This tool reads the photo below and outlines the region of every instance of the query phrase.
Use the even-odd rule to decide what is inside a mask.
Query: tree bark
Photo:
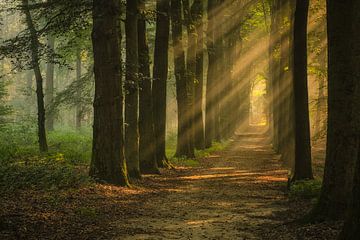
[[[294,24],[294,47],[293,51],[294,57],[294,67],[293,72],[295,112],[295,163],[292,181],[308,179],[312,179],[313,177],[311,161],[311,154],[310,131],[309,116],[307,74],[307,20],[308,16],[309,0],[297,0],[296,5]]]
[[[358,15],[359,7],[358,1],[353,0],[343,1],[327,0],[328,22],[328,58],[329,62],[328,83],[328,122],[327,145],[323,185],[319,201],[313,213],[315,218],[320,219],[342,219],[345,215],[347,209],[353,186],[353,181],[355,162],[358,158],[359,150],[359,74],[359,61],[358,56],[354,56],[359,52],[359,36],[358,29],[360,25],[358,18],[354,17]]]
[[[165,151],[166,122],[166,92],[168,73],[168,58],[169,38],[170,18],[169,16],[170,0],[157,0],[156,5],[157,15],[156,24],[155,47],[154,53],[153,80],[152,92],[154,112],[154,122],[156,142],[156,158],[159,167],[165,167],[170,165],[166,156]]]
[[[123,128],[123,97],[121,71],[121,60],[119,22],[120,7],[118,0],[95,0],[93,3],[93,31],[92,35],[94,59],[95,89],[94,110],[93,141],[92,159],[90,166],[90,175],[97,180],[124,186],[128,185],[127,172],[124,153]]]
[[[208,63],[208,67],[206,87],[206,103],[205,126],[205,147],[210,148],[215,137],[215,114],[214,110],[215,94],[216,90],[215,88],[216,80],[215,76],[216,72],[216,67],[215,42],[215,38],[214,34],[215,30],[215,18],[216,4],[216,0],[208,0],[207,15],[208,15],[207,38]]]
[[[138,99],[139,95],[138,88],[138,30],[138,0],[127,0],[126,7],[126,21],[125,25],[126,31],[126,69],[125,92],[126,90],[125,99],[125,120],[126,124],[125,131],[125,152],[129,177],[137,179],[141,178],[139,158],[139,139],[138,116]]]
[[[189,124],[191,117],[190,109],[188,109],[189,100],[188,99],[188,87],[185,58],[185,53],[183,45],[182,12],[182,1],[172,0],[171,3],[171,13],[172,35],[174,54],[174,60],[176,83],[176,94],[178,109],[178,126],[177,147],[175,157],[181,157],[194,158],[194,152],[191,148],[190,141],[190,133]]]
[[[38,129],[38,136],[39,148],[40,152],[47,152],[48,148],[46,135],[45,120],[45,108],[43,86],[43,79],[40,68],[39,57],[38,53],[40,44],[39,42],[38,35],[37,31],[33,22],[29,7],[29,0],[22,0],[23,7],[23,11],[25,15],[26,19],[26,23],[29,29],[31,38],[31,65],[34,71],[36,82],[37,107],[38,109],[38,123],[37,121]]]
[[[193,4],[192,11],[194,18],[197,36],[197,41],[196,46],[197,44],[196,59],[196,72],[195,77],[196,75],[195,88],[195,111],[194,115],[195,141],[195,147],[198,149],[204,149],[205,147],[204,117],[203,116],[203,96],[204,74],[204,23],[203,19],[204,3],[202,0],[195,0]]]
[[[141,173],[158,174],[160,173],[158,168],[156,156],[156,143],[153,116],[153,108],[151,88],[150,63],[149,51],[146,34],[146,23],[144,14],[146,10],[145,4],[145,0],[139,0],[139,7],[141,16],[138,20],[138,32],[139,54],[139,138],[139,157]]]

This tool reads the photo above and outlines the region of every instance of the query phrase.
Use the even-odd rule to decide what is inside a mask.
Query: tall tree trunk
[[[270,37],[269,50],[269,73],[270,81],[271,107],[271,111],[272,127],[271,125],[272,133],[272,139],[273,147],[276,152],[279,152],[279,138],[278,134],[279,130],[279,107],[278,100],[280,92],[279,89],[279,62],[276,56],[276,52],[279,46],[280,39],[278,35],[279,35],[280,20],[279,15],[280,17],[280,0],[272,0],[270,5],[271,15]]]
[[[205,147],[204,119],[203,114],[203,96],[204,74],[204,26],[203,17],[204,5],[204,1],[200,0],[195,0],[193,6],[192,10],[196,29],[197,37],[197,41],[196,46],[197,44],[196,59],[196,66],[195,97],[195,109],[194,118],[195,138],[194,136],[195,142],[195,147],[198,149],[204,149]]]
[[[168,58],[169,38],[170,18],[169,16],[170,0],[157,0],[156,5],[157,14],[156,25],[155,47],[154,54],[153,79],[154,79],[152,89],[154,113],[154,121],[156,141],[156,157],[159,168],[160,167],[170,166],[165,153],[166,120],[166,91],[168,72]]]
[[[293,71],[295,111],[295,163],[292,181],[308,179],[312,179],[313,177],[311,159],[310,127],[309,118],[307,75],[307,22],[308,16],[309,0],[297,0],[296,5],[294,24],[294,47],[293,51],[294,57],[294,67]]]
[[[194,142],[195,138],[195,127],[194,123],[195,115],[195,93],[196,71],[197,41],[197,34],[196,27],[194,19],[194,12],[193,5],[191,8],[189,0],[183,0],[184,17],[186,22],[187,32],[187,43],[186,66],[186,73],[187,103],[187,107],[189,116],[186,122],[186,132],[188,136],[188,144],[189,152],[194,158],[195,156],[194,150],[195,148]]]
[[[206,103],[205,126],[205,147],[208,148],[212,146],[212,143],[215,138],[215,115],[214,108],[215,94],[216,90],[215,88],[216,80],[215,76],[216,72],[216,67],[215,42],[215,38],[214,34],[215,30],[215,20],[216,4],[216,0],[208,0],[207,15],[208,17],[207,36],[208,64],[207,80],[206,85]]]
[[[352,81],[356,88],[345,88],[347,89],[351,89],[353,94],[352,102],[353,114],[355,126],[355,132],[357,136],[357,153],[350,149],[353,154],[353,161],[356,161],[355,169],[355,175],[353,183],[352,199],[350,203],[350,207],[348,210],[348,214],[340,238],[342,240],[355,240],[360,239],[360,180],[360,60],[359,56],[360,48],[360,35],[359,31],[360,25],[360,2],[355,0],[347,2],[349,9],[348,11],[342,12],[344,6],[343,4],[339,10],[338,6],[341,3],[337,1],[328,0],[329,14],[329,22],[332,26],[329,27],[329,31],[334,38],[332,38],[329,43],[333,51],[338,47],[341,47],[343,43],[338,43],[337,40],[341,41],[351,41],[352,62],[351,66],[353,70]],[[344,20],[347,21],[349,19],[348,12],[352,12],[351,25],[352,25],[351,38],[347,38],[347,34],[340,33],[340,38],[335,38],[338,33],[333,31],[337,28],[333,21],[337,21],[336,16],[340,17],[340,25]],[[346,69],[342,69],[342,64],[338,64],[334,72],[343,71],[345,74]],[[343,77],[339,75],[339,78],[336,78],[340,84],[346,84]],[[331,62],[336,61],[338,51],[333,53]],[[345,131],[352,128],[349,125]],[[339,11],[340,9],[339,15],[337,15],[335,11]],[[333,72],[333,79],[335,82],[335,77]],[[340,60],[343,56],[339,56]],[[332,96],[336,98],[336,94]],[[341,97],[342,93],[338,96]]]
[[[159,172],[156,156],[156,143],[153,116],[153,108],[151,88],[150,63],[149,54],[149,50],[147,42],[146,31],[145,10],[146,12],[145,0],[139,0],[139,8],[141,12],[141,16],[138,20],[138,33],[139,55],[139,137],[139,156],[141,173],[152,173],[158,174]]]
[[[177,142],[176,157],[187,157],[191,158],[194,157],[194,153],[190,147],[190,141],[189,137],[191,136],[188,128],[191,115],[188,108],[188,89],[187,79],[185,58],[185,54],[183,44],[182,13],[182,2],[177,0],[171,0],[171,13],[172,35],[174,54],[174,60],[176,83],[177,102],[178,108],[178,131]]]
[[[38,53],[40,44],[39,41],[37,31],[33,22],[29,6],[29,0],[22,0],[23,6],[23,11],[26,17],[26,23],[29,29],[31,38],[31,64],[34,71],[36,82],[37,107],[38,109],[38,123],[37,121],[38,129],[38,136],[39,148],[40,152],[44,152],[48,151],[48,147],[47,143],[45,123],[45,108],[43,86],[43,78],[41,74],[40,65],[39,61],[40,61]]]
[[[315,218],[326,219],[342,219],[348,209],[349,197],[352,191],[355,162],[358,158],[359,150],[359,116],[360,112],[359,107],[359,60],[357,55],[360,49],[358,28],[359,30],[359,18],[354,17],[359,14],[359,2],[354,0],[346,1],[327,0],[328,22],[328,57],[329,61],[328,84],[328,124],[326,156],[323,185],[319,201],[313,213]],[[358,197],[355,201],[359,201]]]
[[[48,64],[47,62],[46,77],[45,100],[46,107],[48,111],[46,117],[46,130],[49,131],[53,131],[54,129],[54,117],[50,110],[51,106],[53,102],[54,94],[54,63],[50,61]],[[49,36],[47,40],[47,43],[49,47],[52,51],[54,51],[55,43],[55,39],[53,36]]]
[[[130,178],[141,179],[139,159],[139,140],[138,117],[138,99],[139,95],[138,88],[138,27],[138,0],[127,0],[126,5],[126,21],[125,25],[126,29],[126,61],[125,100],[125,120],[126,124],[125,131],[125,153],[128,171]]]
[[[79,102],[76,104],[75,115],[75,121],[76,129],[81,129],[82,124],[83,112],[83,108],[81,102]],[[79,51],[77,52],[76,61],[76,81],[80,81],[81,79],[81,70],[82,66],[81,57],[81,51]],[[80,88],[77,92],[77,96],[79,100],[81,96],[81,91]]]
[[[93,142],[92,158],[90,166],[90,175],[98,180],[110,183],[124,186],[128,185],[127,172],[124,152],[123,129],[123,101],[120,42],[119,14],[120,8],[118,0],[95,0],[93,3],[93,30],[92,37],[94,57],[95,90],[94,107]]]

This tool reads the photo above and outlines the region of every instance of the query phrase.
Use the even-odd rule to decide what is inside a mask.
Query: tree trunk
[[[38,53],[40,44],[38,38],[37,30],[35,28],[30,11],[29,4],[28,0],[23,0],[23,11],[26,17],[26,23],[29,29],[31,38],[31,65],[34,71],[36,82],[37,107],[38,109],[38,123],[37,121],[38,129],[38,136],[39,148],[40,152],[47,152],[48,148],[46,135],[45,120],[45,106],[44,102],[43,81],[43,76],[42,78],[39,62],[40,61]]]
[[[207,36],[208,63],[208,67],[206,87],[206,103],[205,126],[205,147],[210,148],[215,137],[215,115],[214,108],[215,94],[216,90],[215,88],[216,80],[215,76],[216,72],[216,62],[215,47],[214,42],[215,44],[215,38],[214,34],[215,30],[215,20],[216,4],[216,0],[208,0],[208,4],[207,13],[208,17]]]
[[[193,13],[197,36],[197,41],[196,46],[197,44],[196,59],[196,66],[195,97],[195,111],[194,116],[195,140],[195,147],[198,149],[205,149],[205,141],[203,109],[203,96],[204,74],[204,24],[203,20],[204,2],[201,0],[195,0],[193,6],[192,11]]]
[[[83,114],[83,110],[81,102],[79,102],[76,104],[75,115],[75,121],[76,129],[81,129],[82,123]],[[79,51],[77,52],[76,67],[76,81],[80,81],[81,79],[81,70],[82,66],[81,57],[81,52]],[[81,90],[79,89],[77,93],[77,96],[79,100],[81,96]]]
[[[144,14],[146,10],[145,4],[145,0],[139,0],[139,7],[141,12],[141,16],[138,20],[138,32],[139,54],[139,137],[139,156],[141,173],[159,174],[160,173],[158,168],[156,156],[156,143],[153,116],[153,109],[151,87],[150,64],[149,51],[146,34],[146,23]]]
[[[307,72],[307,20],[308,16],[309,0],[297,0],[296,5],[294,24],[294,47],[293,51],[294,57],[294,67],[293,71],[295,111],[295,163],[292,181],[308,179],[312,179],[313,177],[311,161],[311,151],[310,134],[309,113],[308,99]]]
[[[154,122],[156,141],[156,157],[159,168],[169,166],[169,163],[165,153],[166,120],[166,92],[168,73],[168,59],[169,37],[170,20],[169,16],[170,0],[157,0],[156,5],[157,14],[156,25],[155,48],[154,52],[153,81],[152,92],[154,112]]]
[[[127,173],[124,153],[123,130],[123,97],[121,71],[121,60],[119,22],[119,1],[115,0],[95,0],[93,3],[93,31],[92,35],[94,59],[95,89],[94,110],[93,139],[93,145],[92,158],[90,166],[90,175],[97,180],[124,186],[128,185]]]
[[[46,77],[45,100],[46,107],[48,111],[46,117],[46,130],[49,131],[53,131],[54,129],[54,117],[52,113],[49,110],[53,102],[54,94],[54,64],[53,62],[49,62],[48,64],[47,62]],[[47,40],[47,43],[50,49],[53,51],[55,46],[55,39],[53,36],[49,36]]]
[[[125,100],[125,152],[129,177],[137,179],[141,178],[139,159],[139,140],[138,117],[138,99],[139,95],[138,88],[138,30],[137,26],[138,22],[138,0],[127,0],[126,9],[126,61]]]
[[[172,35],[174,54],[174,60],[176,83],[176,88],[178,111],[178,130],[176,156],[179,157],[186,157],[190,158],[194,157],[194,153],[190,146],[190,141],[189,137],[191,136],[188,126],[189,126],[189,121],[191,118],[190,109],[188,109],[188,89],[186,69],[185,58],[185,54],[183,44],[182,13],[182,2],[177,0],[171,0],[171,13]]]
[[[358,76],[359,70],[359,61],[358,56],[354,56],[359,52],[359,37],[358,29],[360,25],[358,17],[353,19],[351,14],[358,15],[359,7],[358,1],[345,1],[327,0],[328,22],[328,55],[329,61],[328,84],[328,124],[326,156],[323,185],[319,201],[313,213],[315,218],[320,219],[341,219],[345,216],[352,190],[355,162],[358,158],[359,148],[359,81]]]

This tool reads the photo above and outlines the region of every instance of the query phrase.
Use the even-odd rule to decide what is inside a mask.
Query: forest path
[[[166,193],[161,193],[146,197],[132,215],[115,223],[116,228],[121,229],[117,239],[135,240],[144,239],[266,239],[263,230],[273,226],[278,226],[283,224],[278,216],[284,214],[288,210],[287,198],[284,193],[287,180],[287,171],[281,165],[278,157],[273,151],[263,135],[249,134],[236,137],[224,151],[215,153],[210,156],[200,160],[200,167],[180,169],[176,172],[157,177],[153,181],[160,181],[162,189],[166,188]]]

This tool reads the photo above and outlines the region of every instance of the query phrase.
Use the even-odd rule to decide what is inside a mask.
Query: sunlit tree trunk
[[[144,14],[146,10],[145,4],[145,0],[139,0],[139,5],[141,16],[138,20],[138,32],[139,54],[139,137],[139,151],[140,167],[141,173],[153,173],[158,174],[159,172],[156,156],[156,143],[153,116],[153,108],[151,88],[150,63],[149,51],[146,34],[146,23]]]
[[[196,30],[197,38],[196,65],[196,70],[195,93],[195,111],[194,116],[195,138],[195,147],[198,149],[204,149],[205,147],[204,119],[203,114],[203,96],[204,74],[204,22],[203,17],[204,5],[204,1],[200,0],[195,0],[192,8],[192,12],[194,19]]]
[[[207,15],[208,17],[207,36],[208,64],[207,78],[206,87],[206,103],[205,126],[205,147],[208,148],[212,146],[212,142],[215,138],[215,114],[214,109],[215,93],[216,89],[215,88],[216,80],[215,76],[216,72],[216,59],[214,41],[215,43],[215,38],[214,33],[215,29],[215,18],[216,4],[216,0],[208,0]]]
[[[138,116],[138,99],[139,95],[138,86],[138,29],[138,0],[127,0],[126,5],[126,20],[125,24],[126,32],[126,68],[125,91],[125,154],[129,176],[136,179],[141,178],[139,159],[139,139]]]
[[[152,91],[154,111],[154,121],[156,141],[156,155],[158,166],[161,167],[169,166],[168,160],[165,153],[166,120],[166,90],[168,74],[168,58],[169,38],[170,18],[169,16],[170,0],[157,0],[156,5],[157,14],[156,25],[155,48],[154,52],[153,81]]]
[[[189,0],[183,0],[184,13],[184,17],[186,22],[187,34],[187,42],[186,65],[186,74],[187,85],[186,83],[187,91],[187,107],[189,116],[186,125],[186,133],[188,134],[188,138],[189,152],[195,157],[194,151],[195,147],[195,119],[195,90],[196,74],[197,66],[196,68],[197,45],[197,37],[196,24],[194,20],[194,12],[190,4]]]
[[[40,43],[39,42],[37,31],[33,22],[29,7],[29,3],[28,0],[22,0],[23,7],[23,11],[25,15],[26,19],[26,23],[30,33],[31,39],[31,65],[34,71],[36,82],[37,107],[38,109],[38,119],[37,123],[38,127],[38,134],[39,150],[42,152],[46,152],[48,149],[46,134],[45,121],[45,108],[43,86],[43,79],[40,68],[40,61],[38,52]]]
[[[271,126],[272,132],[272,141],[274,150],[277,152],[279,151],[279,138],[278,134],[279,130],[279,107],[278,100],[280,92],[279,91],[279,63],[276,54],[277,48],[278,50],[280,40],[279,36],[280,18],[279,19],[280,13],[280,0],[272,0],[270,4],[271,18],[270,32],[269,55],[269,72],[270,82],[269,80],[270,85],[269,89],[271,93],[271,110],[272,128]]]
[[[174,54],[174,60],[176,83],[176,88],[178,111],[178,131],[177,142],[176,157],[187,157],[191,158],[194,157],[194,153],[193,148],[191,148],[190,134],[189,121],[191,118],[191,109],[188,108],[189,101],[188,94],[188,83],[186,69],[185,57],[185,53],[183,45],[182,12],[182,1],[172,0],[171,3],[171,15],[172,31],[172,35]]]
[[[326,155],[324,175],[322,190],[318,204],[313,213],[315,218],[326,219],[342,219],[345,215],[347,209],[353,186],[353,179],[355,163],[359,158],[359,128],[360,124],[359,120],[360,110],[359,88],[360,88],[359,72],[360,62],[358,54],[360,47],[358,30],[360,26],[359,19],[359,5],[358,1],[345,1],[327,0],[328,22],[328,57],[329,61],[328,84],[328,125]],[[355,205],[358,204],[359,198],[357,198]],[[351,209],[352,213],[357,210]],[[358,190],[354,189],[356,195]],[[359,239],[349,237],[348,239]]]
[[[94,108],[93,139],[93,143],[92,158],[90,166],[90,175],[97,180],[124,186],[128,184],[127,173],[124,153],[123,130],[123,97],[121,72],[121,60],[119,22],[119,1],[115,0],[95,0],[93,3],[93,31],[92,36],[94,59],[95,89]]]
[[[45,102],[47,111],[46,120],[46,130],[49,131],[53,131],[54,129],[54,118],[53,114],[49,111],[53,102],[54,94],[54,64],[53,62],[49,62],[48,64],[47,62],[46,75],[46,79],[45,98]],[[48,47],[53,51],[55,46],[55,39],[53,36],[49,36],[47,40]]]
[[[293,50],[294,58],[294,67],[293,72],[295,112],[295,163],[292,181],[308,179],[313,179],[311,160],[310,126],[309,119],[308,92],[307,79],[307,20],[308,16],[309,0],[297,0],[296,5],[294,24],[294,46]]]

